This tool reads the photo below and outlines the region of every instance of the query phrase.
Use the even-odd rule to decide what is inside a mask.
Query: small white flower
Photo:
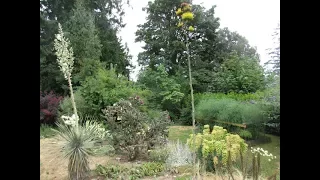
[[[269,158],[268,161],[271,161]]]

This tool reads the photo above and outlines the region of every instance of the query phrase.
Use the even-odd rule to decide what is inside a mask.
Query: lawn
[[[177,141],[178,140],[183,143],[186,143],[188,138],[189,138],[189,135],[192,134],[192,126],[170,126],[169,129],[169,140],[173,141]]]

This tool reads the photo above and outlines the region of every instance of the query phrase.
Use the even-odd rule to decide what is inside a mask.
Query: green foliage
[[[84,117],[87,114],[91,114],[92,112],[91,108],[88,105],[83,97],[81,96],[80,91],[76,91],[74,94],[74,96],[75,102],[77,106],[77,110],[78,114],[80,117]],[[70,97],[65,97],[62,101],[59,106],[58,117],[62,117],[60,116],[65,115],[71,116],[74,112],[73,113],[73,108],[72,104],[71,99]]]
[[[107,17],[99,17],[97,21],[98,25],[99,33],[99,38],[100,36],[102,46],[101,50],[102,50],[101,62],[105,63],[107,68],[109,69],[114,68],[117,75],[122,75],[128,79],[129,79],[130,68],[132,68],[133,67],[130,61],[132,57],[129,54],[129,50],[126,43],[125,42],[125,46],[121,45],[124,43],[121,43],[121,39],[118,38],[117,34],[117,30],[112,28],[113,27],[108,24],[109,23],[107,19],[104,19]]]
[[[264,118],[262,111],[258,105],[249,103],[241,102],[231,99],[210,99],[206,100],[201,100],[197,106],[196,111],[196,118],[200,123],[205,124],[214,124],[213,120],[218,120],[233,123],[247,123],[247,124],[263,122]]]
[[[70,39],[74,47],[76,59],[76,69],[77,77],[74,77],[77,86],[79,81],[84,80],[84,77],[95,71],[96,66],[100,66],[98,60],[109,65],[110,62],[117,62],[117,74],[122,74],[128,77],[129,71],[126,69],[131,66],[129,62],[130,58],[127,49],[121,47],[121,41],[117,38],[116,33],[123,25],[122,18],[124,14],[124,5],[130,1],[126,0],[103,0],[98,2],[95,0],[84,1],[42,0],[40,2],[40,87],[41,91],[54,91],[59,94],[64,95],[68,94],[68,86],[62,84],[65,82],[62,75],[59,71],[56,61],[56,57],[52,51],[53,47],[54,34],[57,32],[57,21],[64,25],[62,26],[67,26],[65,30],[67,30],[66,34]],[[80,56],[86,58],[78,61]],[[97,56],[100,52],[101,56]],[[81,7],[79,2],[82,2]],[[79,72],[81,67],[81,73]]]
[[[146,176],[154,176],[159,175],[163,170],[164,172],[164,165],[161,163],[151,162],[147,162],[138,167],[126,168],[122,166],[118,165],[104,166],[98,164],[95,170],[98,174],[103,176],[107,178],[116,179],[123,179],[134,180],[139,179]]]
[[[123,168],[122,166],[118,165],[113,165],[103,166],[99,164],[96,167],[95,172],[99,175],[106,176],[104,177],[115,179],[119,179],[120,177],[119,177],[121,173],[129,172],[127,168]],[[124,176],[120,176],[122,177]]]
[[[222,128],[218,126],[214,126],[212,131],[210,133],[210,129],[209,125],[205,125],[204,127],[203,134],[199,133],[196,135],[190,134],[190,138],[188,139],[187,143],[193,151],[197,151],[200,147],[202,154],[203,158],[211,157],[214,164],[218,165],[226,166],[228,159],[229,157],[233,163],[240,157],[240,152],[244,154],[247,150],[247,145],[243,139],[238,135],[231,134],[227,132],[227,130]],[[192,144],[194,140],[195,144]],[[195,138],[195,140],[192,139]]]
[[[116,73],[112,70],[98,69],[94,75],[86,78],[82,85],[79,89],[88,106],[90,106],[96,115],[100,114],[101,110],[102,109],[113,104],[117,102],[122,98],[127,98],[133,95],[147,96],[150,92],[147,90],[142,90],[134,86],[135,85],[124,77],[117,77]]]
[[[220,25],[219,18],[215,16],[215,6],[208,9],[200,5],[194,4],[192,6],[194,17],[191,25],[195,27],[195,32],[194,36],[190,42],[191,65],[193,70],[192,75],[194,79],[193,84],[196,93],[209,91],[210,92],[224,92],[217,86],[216,81],[220,81],[215,74],[219,70],[221,65],[233,51],[239,56],[249,58],[257,59],[258,55],[256,49],[249,45],[248,40],[244,37],[235,32],[231,32],[226,28],[218,31]],[[149,67],[155,71],[158,65],[163,64],[168,71],[169,75],[175,76],[178,72],[182,72],[182,77],[187,77],[187,68],[186,48],[185,44],[177,26],[179,21],[177,16],[175,15],[176,11],[181,4],[181,0],[155,0],[154,2],[150,2],[145,9],[147,13],[147,22],[138,26],[139,28],[136,33],[136,42],[145,42],[144,51],[138,54],[138,61],[140,65]],[[249,84],[246,79],[245,83]]]
[[[250,46],[247,39],[239,34],[240,33],[230,31],[227,27],[226,28],[220,29],[218,32],[218,36],[219,42],[218,44],[223,57],[226,57],[233,52],[235,52],[238,57],[243,56],[251,58],[260,58],[255,47]]]
[[[149,150],[149,152],[148,156],[151,161],[165,163],[168,157],[169,152],[167,148],[168,147],[164,147],[157,146],[157,147],[153,148],[155,149]]]
[[[275,47],[268,49],[269,50],[269,54],[270,58],[268,62],[265,63],[265,65],[272,65],[272,71],[276,74],[280,76],[280,24],[279,22],[277,29],[276,27],[275,31],[272,36],[274,41]]]
[[[158,66],[156,70],[152,70],[151,68],[147,68],[146,70],[141,72],[139,75],[138,82],[141,86],[149,89],[152,93],[152,95],[149,100],[149,101],[154,103],[150,104],[150,106],[154,108],[160,108],[163,110],[168,110],[170,114],[173,118],[176,113],[177,115],[177,107],[179,107],[181,101],[184,95],[185,94],[181,92],[181,85],[177,83],[175,79],[169,76],[164,66],[161,64],[162,65]]]
[[[75,8],[72,10],[68,19],[64,24],[66,35],[71,42],[74,51],[75,57],[79,62],[88,59],[93,59],[98,60],[101,55],[101,46],[100,42],[95,25],[94,15],[86,9],[84,4],[80,1],[76,1]]]
[[[138,29],[136,33],[137,38],[136,39],[137,43],[142,41],[146,43],[146,47],[143,47],[145,51],[138,54],[138,61],[140,65],[148,66],[153,69],[156,69],[157,65],[162,64],[166,64],[166,68],[171,67],[177,68],[178,62],[175,62],[177,58],[180,60],[177,55],[178,51],[182,50],[184,45],[178,41],[176,24],[178,23],[178,19],[175,15],[175,7],[179,6],[181,2],[180,0],[157,0],[153,2],[149,2],[147,7],[143,8],[147,11],[148,21],[143,24],[138,25]],[[175,70],[171,70],[170,74],[172,75],[171,72]]]
[[[144,176],[152,176],[157,175],[164,170],[164,165],[162,163],[152,162],[148,162],[141,165],[139,169],[140,169],[140,170]]]
[[[233,53],[222,63],[220,70],[216,73],[216,77],[217,77],[213,83],[213,87],[215,92],[221,92],[226,93],[230,92],[245,93],[253,93],[264,88],[264,74],[263,68],[259,65],[259,61],[256,59],[235,55],[237,54]]]
[[[264,91],[263,98],[260,102],[260,103],[265,110],[266,115],[268,116],[269,120],[272,120],[276,122],[280,122],[280,76],[278,76],[273,73],[269,74],[268,73],[267,78],[268,82],[266,90]]]
[[[167,137],[168,133],[166,129],[169,124],[168,114],[164,111],[161,116],[155,119],[151,119],[144,113],[139,110],[139,101],[137,98],[133,98],[129,101],[121,100],[113,106],[109,106],[105,109],[102,110],[104,115],[103,117],[107,120],[110,131],[113,136],[113,140],[115,149],[126,153],[130,160],[133,160],[138,157],[138,155],[142,153],[146,153],[149,148],[155,145],[160,145],[164,143]]]
[[[246,93],[246,94],[231,92],[226,94],[224,93],[211,93],[205,92],[207,93],[201,93],[195,94],[195,103],[198,104],[201,100],[212,99],[218,99],[216,100],[223,99],[233,99],[239,101],[256,101],[260,100],[262,95],[263,95],[263,92],[259,92],[261,91],[254,93]]]
[[[251,139],[252,137],[252,135],[250,131],[246,130],[240,130],[238,133],[240,137],[247,140],[247,139]]]
[[[56,132],[52,130],[53,127],[49,125],[43,124],[41,124],[40,127],[40,138],[48,138],[52,137],[56,135]]]
[[[72,45],[74,52],[75,56],[74,77],[74,84],[77,85],[86,78],[86,76],[92,75],[93,73],[99,65],[99,59],[101,55],[101,44],[99,39],[97,30],[95,26],[94,18],[93,14],[89,11],[85,9],[84,4],[81,3],[81,1],[76,1],[75,8],[71,12],[69,19],[65,22],[64,27],[65,27],[66,35],[70,41]]]

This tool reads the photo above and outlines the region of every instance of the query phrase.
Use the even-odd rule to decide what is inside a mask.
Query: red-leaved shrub
[[[44,123],[48,124],[52,124],[56,121],[58,108],[60,101],[64,98],[61,96],[59,96],[55,94],[51,91],[50,93],[40,91],[40,124]]]

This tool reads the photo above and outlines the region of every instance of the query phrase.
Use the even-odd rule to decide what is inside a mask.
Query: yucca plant
[[[88,158],[91,153],[91,149],[96,141],[102,138],[106,135],[106,132],[102,125],[96,122],[88,121],[84,124],[79,122],[79,116],[78,116],[72,87],[71,78],[72,69],[73,69],[74,60],[72,47],[69,47],[70,43],[68,39],[65,38],[62,28],[59,23],[59,31],[54,42],[54,46],[56,51],[57,59],[60,69],[63,73],[65,78],[69,84],[71,101],[73,106],[74,113],[71,117],[67,116],[61,116],[62,122],[57,123],[58,128],[57,133],[59,138],[62,140],[63,148],[66,157],[69,158],[68,169],[69,175],[69,179],[73,180],[77,180],[84,179],[88,175],[89,171],[89,165]]]
[[[89,171],[90,172],[88,159],[89,155],[93,155],[92,150],[94,147],[94,143],[98,140],[102,139],[105,135],[105,131],[99,123],[95,122],[87,121],[84,125],[80,126],[73,126],[60,123],[57,123],[58,129],[56,131],[61,140],[63,145],[63,149],[65,153],[65,157],[69,158],[68,169],[69,175],[69,179],[75,180],[82,179],[87,176]]]

